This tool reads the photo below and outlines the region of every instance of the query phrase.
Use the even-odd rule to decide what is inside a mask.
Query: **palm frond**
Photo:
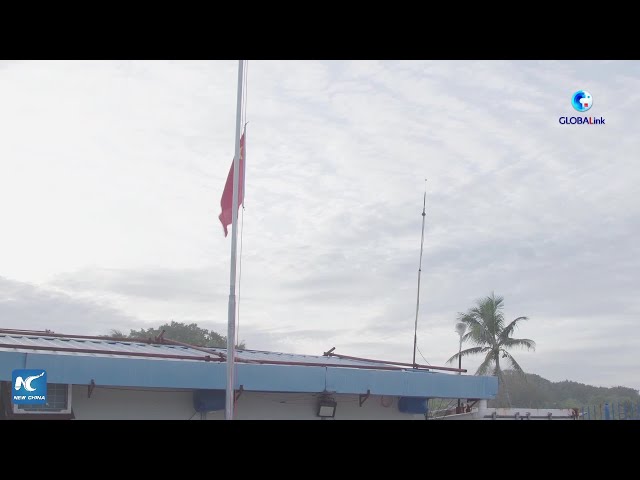
[[[490,296],[486,297],[481,305],[481,309],[483,312],[483,317],[488,328],[494,338],[497,337],[502,330],[504,325],[504,318],[501,309],[502,309],[503,297],[496,297],[493,292]]]
[[[500,339],[505,339],[509,338],[514,331],[518,323],[519,322],[528,320],[528,317],[526,317],[522,316],[517,318],[512,321],[504,328],[500,334]]]
[[[490,295],[476,301],[475,305],[464,313],[459,313],[458,320],[467,326],[467,332],[461,337],[462,342],[471,342],[475,346],[449,358],[449,363],[467,355],[486,353],[484,360],[477,370],[477,375],[492,374],[502,376],[502,369],[500,363],[500,354],[507,358],[514,370],[521,371],[520,367],[507,350],[511,348],[518,348],[535,349],[535,342],[530,339],[517,339],[511,338],[519,322],[529,319],[523,316],[514,319],[505,326],[505,320],[503,311],[504,305],[504,297],[495,295],[494,291]]]
[[[494,356],[492,351],[489,351],[486,356],[484,360],[478,368],[476,372],[476,375],[486,375],[492,370],[492,366],[495,362],[494,361]]]
[[[470,355],[474,355],[479,353],[483,353],[486,349],[486,347],[473,347],[461,351],[461,352],[455,354],[451,357],[448,359],[446,363],[451,363],[458,359],[460,357],[465,357]]]
[[[482,343],[489,343],[493,344],[497,343],[496,339],[503,328],[504,322],[504,318],[501,312],[503,297],[497,297],[492,293],[491,295],[476,301],[476,306],[472,308],[468,311],[468,315],[476,319],[477,322],[482,325],[486,333],[482,335],[483,339]]]
[[[522,376],[526,375],[521,367],[513,357],[512,355],[505,350],[502,350],[503,354],[509,361],[509,363],[515,372],[516,372]]]
[[[506,348],[525,348],[529,350],[535,350],[536,344],[533,340],[529,339],[520,339],[508,338],[501,342],[501,347]]]
[[[478,343],[479,334],[481,331],[481,326],[474,318],[468,317],[464,317],[464,319],[460,321],[467,326],[466,331],[462,338],[463,342],[470,341],[474,343]],[[458,318],[463,318],[462,316]]]
[[[475,313],[470,310],[467,312],[463,313],[459,313],[457,318],[459,322],[462,322],[468,324],[469,326],[472,324],[478,323],[477,316]]]
[[[483,321],[482,317],[478,315],[479,314],[472,309],[465,313],[459,315],[458,320],[459,321],[467,325],[468,332],[463,337],[463,342],[470,340],[477,345],[483,345],[492,343],[491,339],[493,338]]]

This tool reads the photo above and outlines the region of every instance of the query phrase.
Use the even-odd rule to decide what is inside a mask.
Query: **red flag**
[[[221,214],[218,216],[221,222],[224,230],[225,238],[228,234],[227,226],[232,224],[233,200],[233,161],[231,166],[226,182],[221,200]],[[239,181],[238,186],[238,207],[243,203],[244,193],[244,168],[245,160],[244,156],[245,150],[245,136],[243,132],[240,141]]]

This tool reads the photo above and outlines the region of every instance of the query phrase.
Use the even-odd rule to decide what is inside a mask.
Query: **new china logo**
[[[587,90],[577,90],[571,97],[571,104],[576,111],[583,113],[591,109],[593,105],[593,97]],[[558,122],[562,125],[604,125],[606,120],[602,117],[582,116],[561,116]]]
[[[12,374],[12,402],[15,404],[38,405],[37,404],[46,404],[47,389],[47,380],[46,371],[42,370],[24,369],[14,370]]]

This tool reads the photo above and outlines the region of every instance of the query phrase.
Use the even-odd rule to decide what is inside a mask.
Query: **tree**
[[[169,324],[165,323],[157,328],[151,328],[136,330],[131,330],[129,335],[124,335],[120,330],[111,330],[110,337],[128,339],[146,339],[150,338],[154,339],[164,331],[164,336],[168,339],[196,346],[222,348],[226,348],[227,344],[226,336],[222,336],[213,330],[208,330],[200,327],[195,323],[188,324],[180,322],[171,321]],[[239,349],[246,349],[245,343],[243,342],[236,346]]]
[[[506,360],[513,371],[524,376],[523,370],[508,350],[514,348],[523,348],[535,350],[535,342],[530,339],[523,339],[511,338],[519,322],[529,319],[525,317],[518,317],[506,325],[502,311],[504,298],[493,294],[477,301],[475,307],[470,309],[465,313],[458,314],[458,321],[467,325],[466,333],[462,338],[462,342],[471,341],[475,346],[461,351],[450,358],[447,363],[455,362],[460,357],[481,354],[485,356],[483,361],[477,370],[475,375],[486,375],[491,373],[497,376],[504,389],[508,405],[512,406],[500,362],[501,358]]]
[[[115,329],[111,329],[110,332],[109,337],[116,338],[126,339],[127,337],[121,330]]]

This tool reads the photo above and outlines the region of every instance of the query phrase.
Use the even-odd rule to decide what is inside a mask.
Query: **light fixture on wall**
[[[318,409],[317,416],[323,418],[331,418],[335,417],[336,408],[337,404],[334,400],[330,398],[325,397],[321,398],[318,404]]]

